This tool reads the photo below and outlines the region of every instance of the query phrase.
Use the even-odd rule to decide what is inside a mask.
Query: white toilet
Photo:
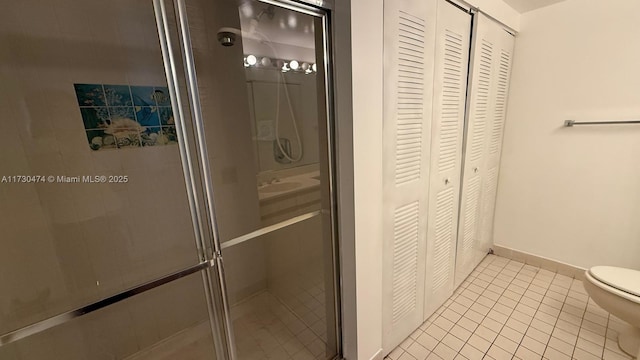
[[[621,349],[628,354],[640,359],[640,271],[630,269],[606,266],[596,266],[586,271],[584,285],[587,292],[596,303],[605,310],[630,324],[629,329],[620,333],[618,339],[618,343]]]

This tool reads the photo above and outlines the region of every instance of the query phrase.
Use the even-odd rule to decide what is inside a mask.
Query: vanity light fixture
[[[269,70],[279,70],[284,73],[292,71],[298,73],[310,74],[315,72],[316,65],[309,62],[301,62],[297,60],[292,60],[288,61],[283,59],[275,59],[265,56],[257,56],[252,54],[248,54],[243,57],[244,67],[248,68],[251,67]]]

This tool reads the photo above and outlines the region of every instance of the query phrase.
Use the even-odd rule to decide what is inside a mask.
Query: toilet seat
[[[589,277],[593,279],[591,282],[604,289],[610,288],[607,290],[613,292],[633,302],[640,303],[640,271],[630,269],[607,266],[597,266],[588,270]]]
[[[640,271],[621,268],[598,266],[586,271],[585,276],[584,286],[587,293],[594,302],[608,312],[631,325],[626,329],[621,329],[618,334],[618,344],[621,350],[633,357],[640,359],[640,295]]]

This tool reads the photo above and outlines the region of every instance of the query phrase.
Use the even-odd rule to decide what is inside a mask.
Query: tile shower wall
[[[135,148],[143,146],[157,146],[177,143],[177,136],[169,94],[167,87],[117,85],[97,84],[75,84],[74,86],[89,146],[93,150],[124,148]]]
[[[134,151],[92,151],[88,145],[88,137],[73,84],[129,84],[133,87],[166,83],[151,1],[86,1],[58,0],[45,2],[27,0],[4,3],[0,17],[0,172],[5,175],[128,175],[128,183],[106,184],[0,184],[0,223],[2,246],[0,253],[0,334],[109,295],[161,275],[197,263],[197,259],[179,154],[177,146],[142,147]],[[132,327],[140,329],[139,336],[132,338],[118,326],[103,331],[103,336],[136,343],[130,349],[140,348],[159,340],[161,336],[180,330],[182,325],[171,312],[157,312],[162,308],[173,304],[175,299],[158,297],[151,306],[140,306],[122,315]],[[201,314],[188,306],[181,315],[193,319]],[[199,291],[196,287],[187,286],[183,291]],[[94,352],[106,357],[97,344]],[[60,353],[57,358],[74,358]]]
[[[280,299],[312,332],[326,343],[327,339],[327,304],[325,287],[324,260],[323,238],[321,217],[317,216],[303,222],[290,226],[270,235],[267,241],[267,249],[268,285],[269,291]]]
[[[5,360],[113,360],[117,359],[158,360],[163,359],[159,351],[171,346],[173,355],[164,359],[211,359],[214,352],[210,325],[202,320],[207,318],[207,306],[200,274],[193,274],[176,281],[89,314],[75,320],[23,339],[0,347],[0,359]],[[192,335],[189,339],[180,339],[184,333]],[[159,342],[170,337],[172,339],[160,345]],[[176,329],[190,329],[176,334]],[[184,306],[174,306],[177,302]],[[161,312],[162,316],[153,316]],[[199,330],[195,334],[191,329]],[[194,293],[193,289],[201,290]]]
[[[217,31],[222,27],[240,27],[236,2],[226,1],[186,0],[187,14],[191,26],[190,30],[195,63],[198,73],[198,82],[206,140],[209,151],[209,160],[212,166],[212,181],[215,189],[216,217],[220,241],[224,242],[256,230],[260,227],[260,220],[255,161],[251,135],[251,126],[241,46],[224,47],[217,41]],[[232,304],[258,291],[265,289],[266,275],[264,242],[256,239],[223,250],[228,295]]]

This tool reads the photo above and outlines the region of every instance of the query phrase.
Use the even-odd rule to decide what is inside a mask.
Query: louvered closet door
[[[463,281],[488,252],[488,248],[480,243],[480,224],[483,219],[480,214],[481,198],[484,194],[482,184],[487,172],[484,167],[487,132],[492,123],[493,117],[493,112],[495,73],[493,69],[496,45],[492,35],[491,26],[487,26],[485,17],[481,14],[477,14],[481,19],[476,18],[471,55],[469,75],[469,86],[464,155],[463,180],[461,196],[456,263],[455,286],[460,285]]]
[[[496,198],[496,193],[506,113],[508,92],[515,37],[509,33],[499,24],[480,13],[478,27],[487,28],[487,39],[493,42],[494,50],[494,55],[492,59],[492,98],[488,116],[483,161],[482,167],[487,170],[482,175],[482,193],[480,197],[479,248],[487,250],[493,245],[493,228]]]
[[[388,353],[422,323],[423,316],[427,213],[428,207],[429,163],[433,70],[433,51],[435,39],[435,0],[386,0],[384,4],[384,130],[383,134],[384,150],[384,224],[383,345]]]
[[[464,167],[456,267],[456,285],[460,284],[480,262],[487,253],[492,243],[492,233],[498,171],[505,117],[506,103],[514,37],[504,30],[502,26],[482,14],[478,14],[476,24],[472,53],[470,77],[469,105],[467,115],[467,126]]]
[[[461,160],[467,80],[471,15],[445,1],[441,0],[438,4],[436,34],[432,136],[432,145],[427,240],[426,296],[424,318],[430,316],[453,292],[454,282],[459,193],[460,189]]]

